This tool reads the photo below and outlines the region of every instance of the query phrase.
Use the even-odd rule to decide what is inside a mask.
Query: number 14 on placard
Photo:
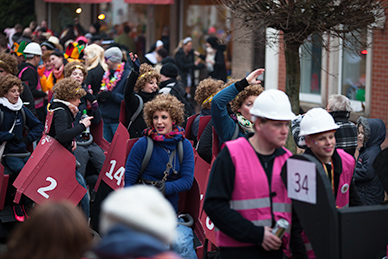
[[[287,164],[287,186],[288,194],[289,198],[313,204],[316,204],[316,165],[312,162],[294,159],[288,159]]]

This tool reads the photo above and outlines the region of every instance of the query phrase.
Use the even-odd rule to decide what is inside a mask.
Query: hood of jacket
[[[361,116],[357,121],[357,130],[361,124],[364,128],[364,135],[365,140],[364,147],[379,146],[384,142],[386,135],[386,131],[385,124],[381,119],[377,118],[366,118]]]
[[[96,254],[101,258],[112,258],[119,259],[136,258],[140,257],[149,258],[168,250],[169,246],[163,243],[163,242],[149,234],[142,232],[137,231],[131,227],[121,224],[119,224],[114,227],[104,236],[99,244],[93,249]]]

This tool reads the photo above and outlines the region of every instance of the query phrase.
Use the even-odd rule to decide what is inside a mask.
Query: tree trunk
[[[285,46],[286,75],[286,93],[290,100],[293,112],[297,115],[299,114],[299,99],[300,77],[300,64],[299,51],[300,43],[295,42],[293,43],[287,43]],[[296,145],[294,140],[292,136],[291,130],[290,129],[287,141],[286,146],[293,154],[296,154]]]

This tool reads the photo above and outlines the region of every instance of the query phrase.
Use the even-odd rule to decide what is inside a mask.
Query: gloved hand
[[[141,66],[140,61],[137,55],[132,53],[131,51],[130,55],[130,59],[132,63],[132,66],[135,72],[139,72],[140,64]]]
[[[20,144],[23,140],[23,139],[14,134],[12,139],[15,143]]]
[[[85,98],[89,101],[91,102],[89,103],[94,103],[92,102],[96,101],[96,97],[92,94],[88,92],[87,91]]]
[[[103,101],[111,98],[112,93],[109,91],[105,91],[101,92],[98,96],[97,94],[97,100],[99,101]]]

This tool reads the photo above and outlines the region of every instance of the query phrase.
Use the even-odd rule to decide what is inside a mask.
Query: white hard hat
[[[41,48],[39,44],[34,42],[29,43],[27,46],[26,46],[24,50],[24,54],[29,54],[34,55],[41,56],[42,54]]]
[[[295,118],[295,114],[292,111],[290,102],[288,96],[283,92],[279,90],[273,89],[263,91],[257,98],[256,98],[252,107],[250,110],[251,115],[259,117],[263,117],[268,119],[277,120],[291,120]]]
[[[313,108],[306,113],[302,120],[300,124],[300,131],[299,136],[303,136],[324,132],[334,130],[339,128],[340,126],[336,124],[332,116],[325,110],[321,108]]]

